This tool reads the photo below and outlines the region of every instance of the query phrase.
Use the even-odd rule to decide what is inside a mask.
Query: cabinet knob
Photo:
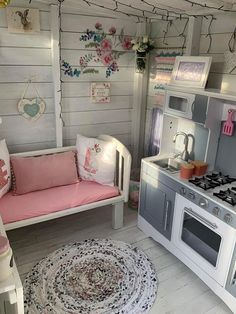
[[[228,223],[232,222],[233,218],[232,218],[231,214],[227,213],[229,214],[225,214],[224,219],[225,222]]]
[[[212,213],[216,216],[219,216],[221,211],[219,207],[215,206],[217,207],[215,207],[212,209]]]
[[[203,208],[207,208],[208,206],[208,201],[204,198],[200,198],[199,202],[199,206],[201,206]]]
[[[196,199],[195,198],[195,194],[193,192],[189,192],[188,194],[188,198],[192,200]]]

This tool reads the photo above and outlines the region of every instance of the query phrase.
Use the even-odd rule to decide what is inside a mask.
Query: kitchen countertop
[[[142,163],[146,164],[149,168],[153,168],[156,171],[175,181],[185,187],[195,192],[205,198],[207,198],[214,202],[215,204],[228,210],[230,210],[231,213],[235,215],[236,213],[236,206],[233,206],[223,201],[215,196],[213,196],[213,189],[205,190],[202,189],[189,182],[187,179],[180,178],[180,176],[179,171],[174,173],[172,173],[164,169],[153,163],[153,161],[159,160],[165,158],[169,158],[173,157],[173,154],[161,154],[156,156],[148,157],[142,159]],[[216,188],[215,187],[214,192],[215,192],[222,189],[222,186],[220,186]],[[223,188],[223,189],[227,189],[228,187],[226,184]],[[236,181],[234,185],[235,187],[236,185]]]

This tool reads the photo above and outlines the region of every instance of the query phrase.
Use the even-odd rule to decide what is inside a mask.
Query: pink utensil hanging
[[[234,110],[230,109],[228,111],[228,117],[226,122],[224,122],[223,127],[222,134],[229,135],[227,136],[232,136],[233,134],[234,129],[234,125],[233,120]]]

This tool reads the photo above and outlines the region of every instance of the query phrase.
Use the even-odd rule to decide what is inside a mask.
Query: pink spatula
[[[230,109],[228,111],[228,116],[227,121],[223,124],[223,128],[222,133],[229,136],[232,136],[234,129],[234,125],[233,120],[234,110]]]

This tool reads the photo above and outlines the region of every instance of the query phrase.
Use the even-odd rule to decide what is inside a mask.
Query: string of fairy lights
[[[176,36],[183,39],[181,47],[179,47],[183,53],[185,48],[187,39],[186,32],[190,17],[196,17],[200,16],[210,21],[209,22],[206,36],[209,40],[209,46],[206,53],[209,53],[211,49],[213,39],[211,33],[211,28],[213,23],[216,19],[212,13],[202,13],[197,15],[193,13],[188,9],[183,10],[174,8],[169,5],[164,5],[155,1],[155,4],[151,2],[153,0],[140,0],[139,5],[128,4],[119,0],[110,0],[111,5],[109,6],[95,0],[80,0],[92,9],[99,8],[104,10],[111,11],[114,13],[119,13],[128,17],[132,17],[137,19],[137,22],[147,22],[153,20],[161,20],[166,21],[166,27],[163,33],[163,40],[162,42],[164,46],[168,46],[167,35],[171,27],[174,25],[175,21],[183,19],[183,30]],[[218,6],[209,5],[207,2],[201,3],[195,1],[189,0],[180,0],[180,2],[184,2],[188,4],[192,7],[200,7],[205,9],[214,10],[217,12],[221,11],[224,12],[236,12],[236,11],[229,8],[222,1],[222,5]],[[61,34],[63,31],[61,26],[62,4],[65,0],[57,0],[59,8],[59,15],[58,17],[60,25],[59,26],[60,30],[59,35],[61,37]],[[61,96],[60,98],[60,118],[64,126],[62,111]],[[59,40],[59,50],[61,51],[60,43],[62,42],[60,37]],[[60,65],[61,63],[61,54],[60,52]],[[63,82],[60,76],[61,85]],[[57,92],[61,94],[61,89]],[[33,0],[29,0],[30,4]],[[141,7],[144,5],[145,8]]]
[[[99,7],[100,8],[120,13],[129,16],[135,17],[139,20],[140,19],[165,19],[167,20],[175,18],[182,18],[197,17],[197,14],[189,13],[185,10],[177,10],[173,8],[167,7],[157,3],[153,4],[150,0],[140,0],[140,4],[145,4],[147,8],[141,8],[137,5],[130,4],[117,0],[110,0],[113,5],[112,7],[103,4],[96,1],[88,0],[81,0],[89,6]],[[185,2],[189,4],[193,7],[195,6],[218,11],[227,12],[236,12],[236,10],[229,9],[224,7],[226,6],[223,4],[219,6],[208,5],[207,3],[201,3],[189,0],[179,0]],[[211,17],[212,13],[206,14],[202,13],[200,15],[206,18]],[[127,12],[126,8],[127,9],[131,9],[137,12]]]
[[[229,8],[225,8],[225,5],[223,4],[219,6],[216,6],[210,5],[206,3],[202,3],[196,2],[189,0],[182,0],[184,1],[190,4],[191,4],[192,8],[193,6],[200,7],[209,9],[218,10],[216,11],[231,12],[236,12],[236,10],[233,10]]]
[[[61,43],[62,25],[62,17],[61,19],[62,13],[62,2],[63,4],[64,0],[58,0],[59,5],[58,8],[58,12],[59,30],[59,39],[58,43],[59,51],[59,66],[60,68],[62,63],[61,50]],[[62,123],[63,127],[65,126],[65,122],[63,118],[62,111],[62,91],[61,89],[57,91],[60,95],[60,99],[59,103],[60,109],[59,117]],[[61,74],[61,70],[60,73],[60,86],[62,86],[63,80],[62,82]]]

